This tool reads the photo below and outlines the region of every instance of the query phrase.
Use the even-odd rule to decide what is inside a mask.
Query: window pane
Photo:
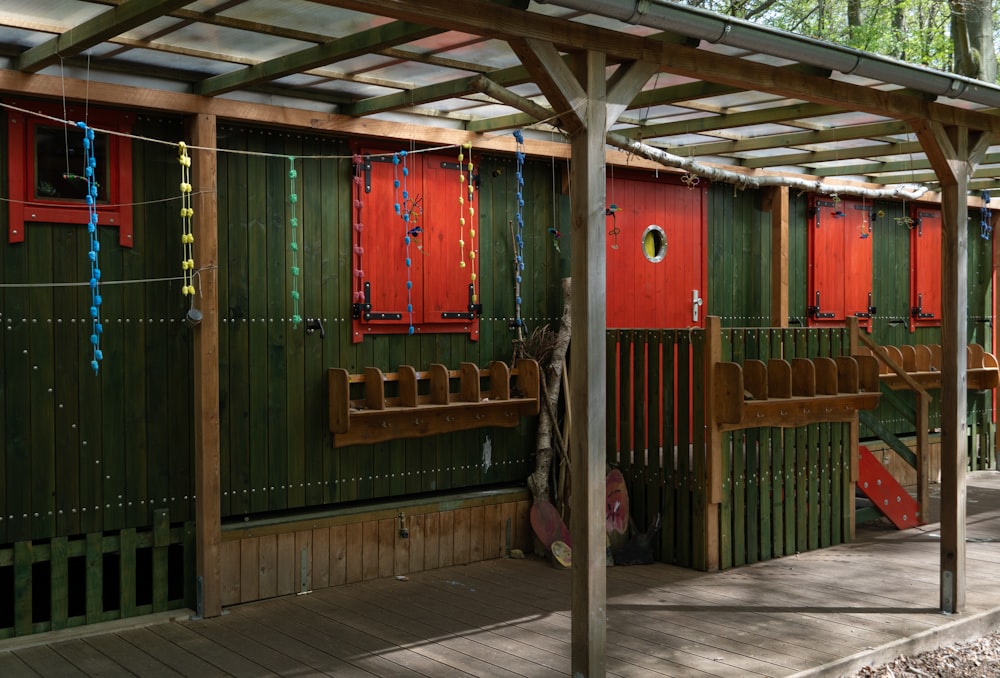
[[[34,198],[44,200],[84,200],[87,192],[83,143],[83,131],[79,129],[38,124],[34,129],[35,157]],[[107,135],[95,135],[94,146],[98,192],[97,202],[107,202],[108,172]]]

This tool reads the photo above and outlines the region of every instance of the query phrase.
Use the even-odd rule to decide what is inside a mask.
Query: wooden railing
[[[12,606],[12,626],[0,625],[0,639],[72,627],[192,606],[194,602],[194,525],[170,526],[168,510],[155,510],[151,529],[126,528],[113,533],[91,533],[74,538],[58,537],[38,542],[20,541],[0,549],[0,571],[10,568],[14,589],[0,597],[2,604]]]

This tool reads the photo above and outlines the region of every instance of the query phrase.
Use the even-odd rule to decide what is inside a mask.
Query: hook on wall
[[[305,331],[308,335],[318,330],[320,334],[321,339],[325,339],[325,329],[320,318],[308,318],[305,322]]]

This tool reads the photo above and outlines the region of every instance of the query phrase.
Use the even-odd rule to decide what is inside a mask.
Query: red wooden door
[[[606,218],[607,244],[607,327],[612,328],[669,328],[702,326],[706,310],[703,302],[707,278],[705,186],[689,188],[675,181],[637,174],[609,177],[607,186],[608,214]]]
[[[910,330],[914,331],[917,327],[939,325],[941,321],[941,255],[942,229],[940,209],[917,205],[911,207],[911,260],[910,291],[911,299]]]
[[[809,322],[810,326],[842,325],[847,317],[857,316],[861,326],[867,327],[875,304],[872,294],[872,245],[875,233],[871,221],[871,205],[862,201],[851,199],[834,200],[826,197],[813,197],[809,230],[809,271],[808,282]]]

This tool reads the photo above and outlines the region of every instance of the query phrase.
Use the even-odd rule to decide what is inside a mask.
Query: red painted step
[[[919,513],[917,501],[908,493],[870,451],[864,446],[859,446],[859,461],[857,486],[899,530],[917,526],[925,522]]]

